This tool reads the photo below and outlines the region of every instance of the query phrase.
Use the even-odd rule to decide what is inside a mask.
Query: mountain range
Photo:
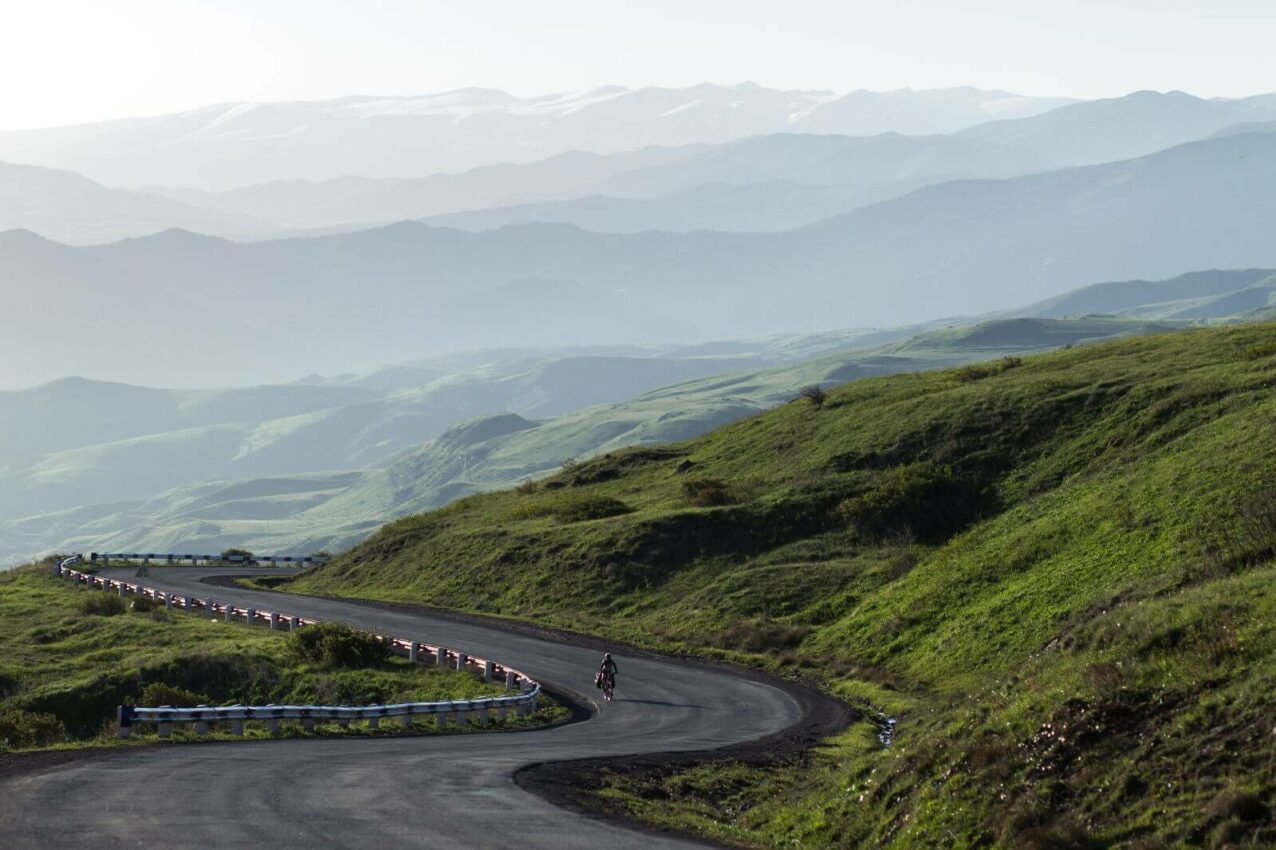
[[[11,384],[85,373],[87,345],[95,368],[135,383],[195,386],[287,381],[310,372],[338,372],[463,348],[628,343],[739,337],[837,327],[899,325],[991,310],[1057,295],[1087,280],[1165,277],[1192,268],[1276,266],[1276,248],[1265,226],[1276,210],[1276,133],[1249,133],[1210,138],[1131,160],[1009,178],[948,181],[792,231],[771,234],[687,233],[600,234],[562,225],[536,224],[472,233],[408,223],[344,234],[241,244],[175,231],[103,246],[67,247],[17,230],[0,235],[0,272],[16,294],[8,309],[14,330],[0,341],[0,382]]]
[[[705,84],[684,88],[627,88],[616,86],[526,98],[491,89],[467,89],[410,97],[347,97],[329,101],[220,104],[177,114],[73,126],[0,133],[0,161],[69,169],[106,184],[135,187],[151,184],[208,189],[224,189],[277,180],[324,180],[342,177],[414,177],[504,162],[525,162],[571,150],[610,152],[649,146],[717,142],[776,131],[866,135],[890,131],[917,134],[950,132],[992,119],[1033,115],[1068,102],[1058,98],[1038,98],[966,88],[917,91],[869,92],[783,91],[745,83],[729,86]]]
[[[0,217],[0,228],[24,228],[67,243],[89,244],[176,228],[241,240],[320,235],[415,219],[442,226],[481,231],[516,223],[554,222],[602,232],[680,231],[781,231],[801,227],[931,185],[956,179],[1007,177],[1148,155],[1174,145],[1238,131],[1264,132],[1264,118],[1276,118],[1272,96],[1227,101],[1199,99],[1182,93],[1139,92],[1125,97],[1071,104],[1028,117],[991,121],[950,134],[904,135],[894,131],[870,136],[780,132],[722,142],[648,147],[609,153],[569,151],[531,162],[486,165],[459,173],[437,173],[418,178],[346,176],[323,181],[276,180],[221,192],[151,186],[135,191],[110,188],[70,173],[27,166],[0,166],[0,198],[9,201]]]

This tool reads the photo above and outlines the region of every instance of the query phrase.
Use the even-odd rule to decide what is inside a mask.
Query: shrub
[[[61,720],[52,714],[17,710],[11,710],[0,714],[0,743],[6,748],[20,748],[43,747],[66,740],[66,732]]]
[[[126,610],[125,602],[116,595],[104,593],[94,593],[83,597],[80,601],[79,608],[82,614],[90,616],[114,616],[124,614]]]
[[[227,561],[232,557],[239,557],[251,562],[254,556],[252,552],[246,549],[233,547],[225,549],[221,552],[220,557],[222,561]]]
[[[528,495],[534,493],[536,490],[536,483],[530,479],[526,479],[515,488],[517,493],[524,495]]]
[[[389,657],[389,648],[385,642],[373,634],[340,623],[323,622],[308,626],[291,634],[289,648],[292,655],[299,660],[314,662],[333,667],[358,667],[378,665]]]
[[[711,645],[722,648],[754,653],[775,652],[796,647],[803,641],[812,630],[810,626],[786,624],[764,619],[737,621],[728,627],[708,637],[708,641]]]
[[[696,507],[711,507],[727,505],[734,501],[727,485],[719,479],[693,479],[683,482],[682,488],[684,496]]]
[[[520,520],[544,517],[551,517],[565,523],[569,523],[599,519],[630,513],[632,509],[629,505],[615,498],[572,493],[557,493],[551,496],[528,500],[515,507],[508,515],[510,519]]]
[[[1250,567],[1258,566],[1276,558],[1276,487],[1269,483],[1246,495],[1235,511],[1237,522],[1232,528],[1201,528],[1201,535],[1206,540],[1201,563],[1189,572],[1188,577],[1190,581],[1203,581],[1220,578]]]
[[[1276,340],[1270,340],[1249,346],[1242,351],[1242,358],[1249,361],[1254,361],[1276,355]]]
[[[827,394],[825,390],[817,384],[804,387],[799,391],[798,398],[804,399],[815,408],[822,408],[827,400]]]
[[[949,468],[923,462],[897,466],[874,475],[872,488],[844,500],[837,507],[837,513],[852,530],[863,536],[882,538],[903,534],[922,539],[943,539],[977,520],[988,499],[977,480],[964,478]]]
[[[1008,356],[995,361],[966,366],[956,371],[955,378],[962,383],[975,381],[994,376],[1022,365],[1022,358]]]
[[[146,613],[156,610],[156,601],[149,597],[143,596],[136,596],[131,599],[131,610],[136,613]]]
[[[1252,822],[1266,820],[1269,814],[1269,808],[1259,796],[1254,793],[1234,788],[1228,788],[1219,793],[1205,808],[1204,813],[1211,821],[1234,818],[1243,822]]]
[[[554,515],[562,522],[568,523],[600,519],[629,513],[632,509],[624,502],[611,497],[599,496],[586,497],[570,500],[554,511]]]
[[[166,706],[183,707],[194,707],[202,704],[206,705],[212,702],[210,697],[161,682],[153,682],[143,689],[138,700],[139,705],[150,707]]]
[[[1254,564],[1261,563],[1276,557],[1276,487],[1270,487],[1251,494],[1238,513],[1240,522],[1237,536],[1244,555]]]

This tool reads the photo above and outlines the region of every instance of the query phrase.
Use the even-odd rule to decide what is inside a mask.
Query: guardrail
[[[376,635],[388,644],[391,651],[414,662],[476,673],[487,683],[504,679],[506,694],[516,691],[518,695],[467,700],[402,703],[362,706],[284,705],[177,708],[170,706],[150,707],[120,706],[117,713],[118,737],[128,738],[137,723],[155,723],[160,737],[169,737],[173,723],[191,723],[198,734],[208,734],[212,722],[229,723],[232,733],[242,736],[244,720],[262,720],[271,733],[278,731],[281,720],[299,719],[308,731],[320,720],[333,721],[344,727],[357,720],[367,722],[369,728],[378,728],[382,718],[399,718],[404,728],[411,728],[416,716],[432,716],[441,730],[454,718],[457,726],[486,725],[494,716],[505,719],[512,712],[522,718],[536,711],[541,684],[517,670],[497,662],[444,647],[404,638]],[[73,569],[71,565],[83,562],[79,555],[54,564],[54,577],[93,589],[148,598],[166,608],[220,617],[226,622],[243,621],[250,626],[259,623],[273,630],[295,631],[320,621],[263,609],[237,607],[212,599],[166,592]]]
[[[139,561],[149,565],[153,560],[175,566],[188,560],[192,566],[200,562],[211,564],[260,564],[268,561],[272,567],[282,563],[320,564],[330,560],[330,556],[322,555],[299,556],[267,555],[216,555],[157,553],[102,553],[92,552],[88,559],[94,563],[102,562],[108,567],[111,560],[134,562]]]

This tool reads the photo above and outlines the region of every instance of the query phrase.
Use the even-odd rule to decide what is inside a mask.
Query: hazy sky
[[[0,0],[0,130],[176,111],[219,101],[329,98],[356,93],[409,95],[465,86],[496,87],[524,95],[618,83],[631,86],[753,81],[774,87],[848,89],[972,85],[1046,95],[1105,96],[1143,88],[1232,96],[1276,89],[1276,1],[1256,0],[845,0],[642,0],[638,2],[535,0],[479,0],[475,2],[396,0]]]

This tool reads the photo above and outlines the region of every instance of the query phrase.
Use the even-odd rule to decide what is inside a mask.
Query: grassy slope
[[[0,573],[0,717],[12,709],[53,714],[61,720],[71,743],[99,742],[115,733],[112,724],[116,705],[136,699],[146,685],[159,682],[207,696],[209,704],[258,703],[368,703],[382,701],[467,698],[500,692],[470,675],[413,664],[395,657],[373,668],[347,669],[296,660],[288,653],[289,639],[281,633],[226,624],[200,616],[162,611],[130,612],[113,616],[83,615],[81,603],[104,594],[61,585],[42,567]],[[20,743],[0,741],[0,751],[20,748]]]
[[[821,410],[799,401],[663,450],[637,449],[597,458],[532,487],[469,498],[440,511],[396,521],[354,551],[296,583],[299,589],[451,605],[523,617],[661,646],[690,648],[817,676],[845,699],[900,718],[894,745],[884,749],[868,720],[788,769],[707,768],[639,781],[619,780],[605,794],[642,815],[750,845],[1045,846],[1269,846],[1276,838],[1271,814],[1276,778],[1276,324],[1131,338],[980,368],[862,380],[837,388]],[[724,489],[733,504],[695,508],[688,498],[715,501]],[[437,563],[464,564],[464,570],[432,570]]]

